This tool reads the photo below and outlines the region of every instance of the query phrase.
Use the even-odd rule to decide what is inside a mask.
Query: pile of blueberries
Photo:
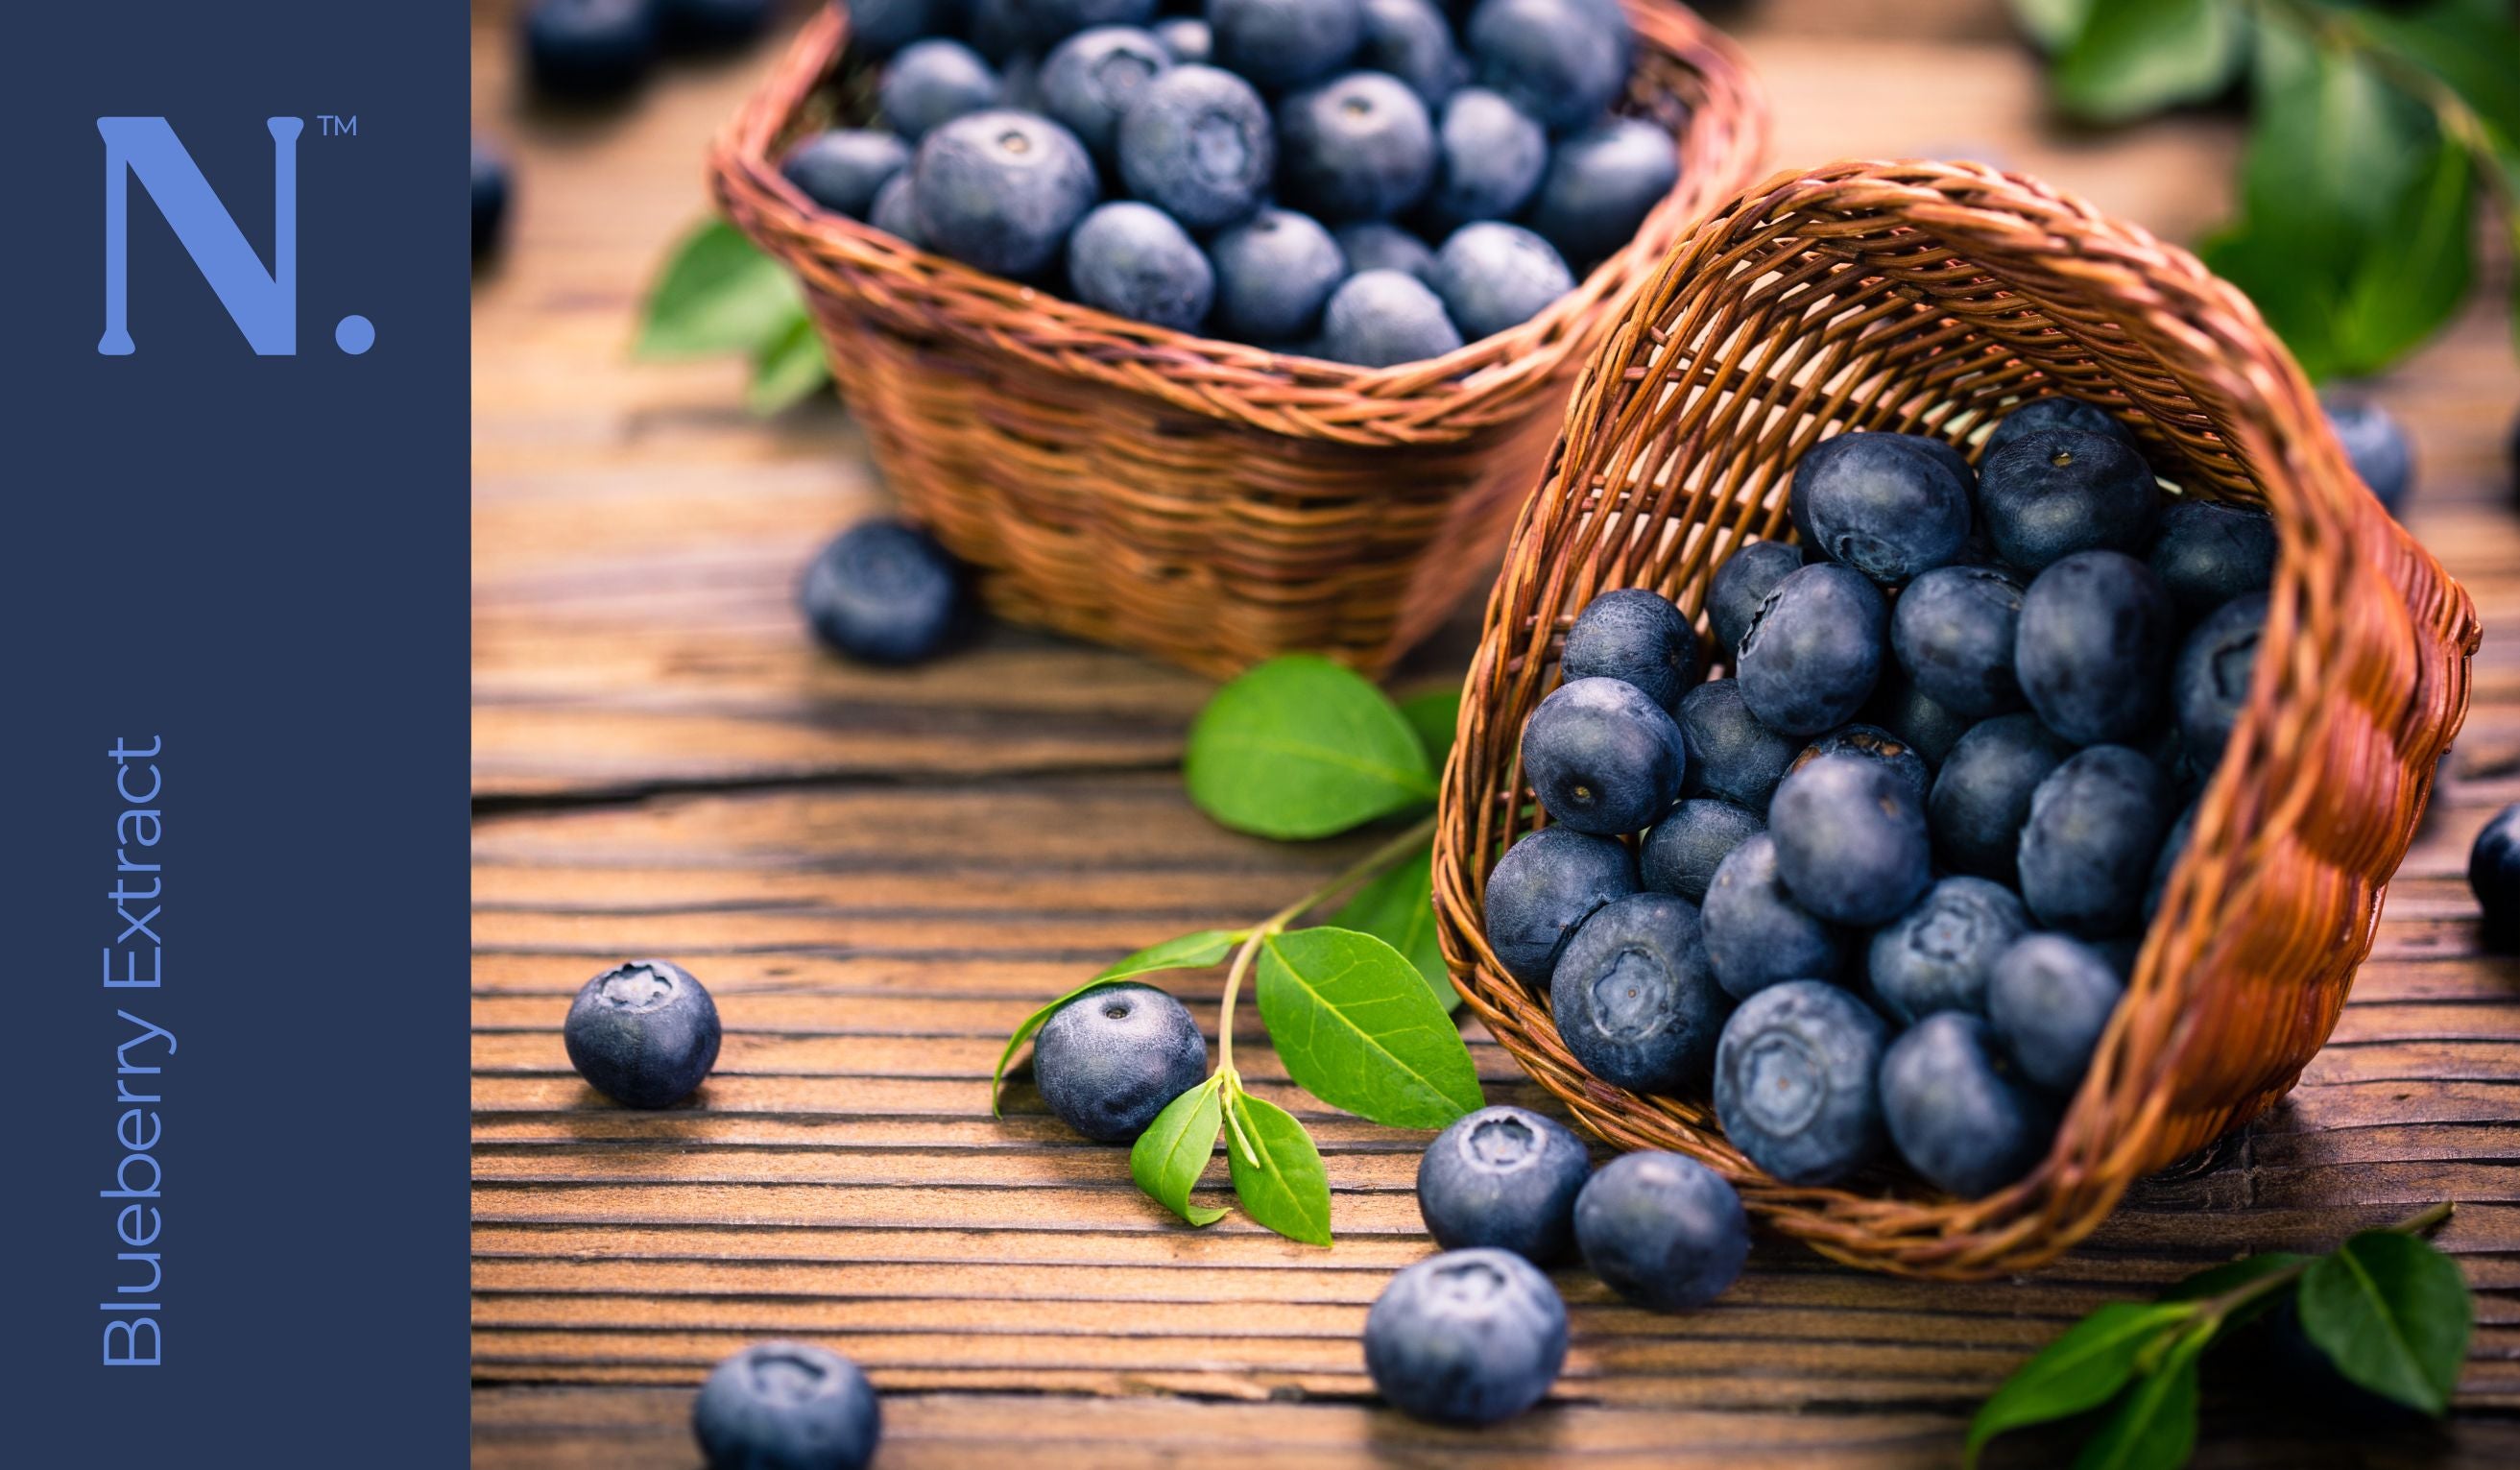
[[[1627,87],[1636,41],[1617,0],[1477,0],[1457,24],[1444,0],[1208,0],[1174,14],[1171,0],[834,0],[849,12],[853,52],[879,60],[879,127],[834,129],[804,140],[782,161],[784,175],[819,206],[986,271],[1061,291],[1079,301],[1140,321],[1372,368],[1435,357],[1527,320],[1573,287],[1577,271],[1618,250],[1678,178],[1677,151],[1667,130],[1609,112]]]
[[[1700,682],[1700,641],[1677,607],[1647,590],[1612,590],[1583,609],[1564,640],[1561,683],[1523,729],[1522,768],[1552,823],[1506,851],[1485,886],[1485,933],[1505,969],[1546,992],[1563,1044],[1596,1077],[1635,1091],[1711,1098],[1728,1138],[1771,1176],[1800,1185],[1835,1182],[1894,1154],[1938,1189],[1975,1199],[2020,1179],[2044,1155],[2119,1000],[2136,949],[2187,835],[2194,805],[2247,701],[2276,553],[2274,526],[2261,511],[2188,495],[2166,499],[2129,430],[2092,404],[2045,397],[1997,422],[1976,464],[1934,437],[1850,431],[1820,442],[1793,469],[1789,507],[1801,543],[1751,542],[1726,561],[1709,587],[1709,623],[1732,676]]]

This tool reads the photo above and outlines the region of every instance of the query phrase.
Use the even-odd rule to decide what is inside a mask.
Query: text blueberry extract
[[[165,1065],[178,1049],[174,1034],[123,1006],[136,1005],[156,1011],[155,997],[115,997],[122,1038],[115,1048],[115,1140],[122,1152],[111,1188],[99,1190],[100,1199],[118,1203],[113,1216],[117,1248],[112,1294],[98,1308],[106,1314],[101,1360],[107,1366],[158,1366],[162,1360],[160,1214],[159,1113]],[[162,871],[157,850],[163,831],[160,804],[162,737],[152,736],[142,746],[119,738],[108,755],[116,766],[115,871],[110,901],[114,905],[116,938],[102,950],[102,985],[110,991],[158,991],[162,986],[162,949],[158,928],[162,910]]]

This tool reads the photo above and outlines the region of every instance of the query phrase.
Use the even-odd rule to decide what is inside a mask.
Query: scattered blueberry
[[[1741,545],[1717,569],[1709,584],[1708,613],[1715,640],[1724,657],[1732,658],[1739,640],[1757,613],[1759,607],[1779,580],[1804,565],[1800,547],[1781,540],[1760,540]]]
[[[1880,1107],[1893,1141],[1907,1163],[1933,1185],[1963,1198],[1979,1198],[2022,1177],[2041,1160],[2052,1137],[2054,1119],[2048,1105],[2014,1079],[2011,1063],[1994,1046],[1986,1022],[1974,1015],[1946,1010],[1924,1018],[1890,1043],[1879,1063]]]
[[[1333,230],[1350,275],[1375,270],[1393,270],[1426,282],[1432,277],[1434,250],[1413,232],[1385,221],[1356,221]]]
[[[2172,796],[2156,765],[2138,752],[2119,746],[2098,745],[2083,750],[2059,765],[2037,789],[2018,845],[2021,896],[2044,926],[2097,940],[2130,934],[2138,929],[2159,844],[2174,815]]]
[[[1647,589],[1608,590],[1593,599],[1576,619],[1564,640],[1560,670],[1567,681],[1597,676],[1620,679],[1637,687],[1657,705],[1670,710],[1696,680],[1697,641],[1693,628],[1671,601]]]
[[[1371,368],[1379,368],[1443,356],[1463,346],[1462,339],[1434,291],[1416,276],[1389,269],[1368,269],[1351,276],[1333,294],[1325,310],[1324,354],[1333,360]]]
[[[1257,86],[1274,91],[1290,90],[1328,75],[1346,66],[1364,40],[1365,24],[1359,0],[1207,0],[1206,11],[1217,64],[1250,79]]]
[[[1550,991],[1551,1012],[1568,1051],[1596,1078],[1636,1091],[1676,1094],[1703,1084],[1728,1004],[1706,957],[1697,908],[1684,899],[1662,893],[1641,893],[1613,901],[1584,921],[1554,966]]]
[[[1702,792],[1733,803],[1756,814],[1766,814],[1774,792],[1794,758],[1798,746],[1764,725],[1750,711],[1736,679],[1711,680],[1685,694],[1675,713],[1688,747],[1684,793]]]
[[[1525,222],[1554,245],[1569,262],[1580,263],[1601,259],[1628,244],[1655,206],[1667,197],[1678,181],[1678,153],[1671,134],[1642,118],[1612,116],[1563,139],[1551,161]]]
[[[1544,1265],[1563,1257],[1573,1240],[1575,1199],[1592,1171],[1588,1151],[1577,1135],[1553,1121],[1517,1107],[1490,1106],[1468,1114],[1443,1130],[1422,1156],[1417,1177],[1417,1197],[1426,1228],[1445,1251],[1483,1247],[1508,1251]]]
[[[719,1053],[722,1032],[718,1013],[707,990],[686,969],[660,959],[624,962],[589,980],[574,996],[563,1025],[564,1047],[575,1071],[600,1092],[625,1106],[646,1109],[668,1108],[691,1094],[703,1081]]]
[[[471,178],[472,212],[472,253],[475,258],[490,253],[498,242],[511,192],[511,174],[505,160],[476,137],[471,147]]]
[[[879,188],[911,163],[909,147],[891,133],[867,129],[832,129],[813,136],[797,146],[782,161],[781,173],[818,206],[850,218],[866,219]]]
[[[918,41],[903,49],[885,68],[879,83],[879,105],[884,120],[905,138],[914,142],[950,119],[998,106],[1001,94],[999,74],[974,50],[959,42],[942,38]]]
[[[1209,65],[1212,60],[1212,33],[1207,22],[1196,17],[1177,16],[1159,19],[1151,29],[1174,63],[1185,65]]]
[[[612,98],[627,92],[644,80],[655,57],[658,39],[656,14],[652,0],[536,0],[524,16],[523,30],[528,69],[536,86],[551,94],[575,98]]]
[[[1057,260],[1067,235],[1097,201],[1099,186],[1091,157],[1073,134],[1044,116],[999,110],[967,115],[939,126],[920,144],[913,166],[921,230],[934,251],[1000,276],[1033,277]]]
[[[1329,232],[1311,215],[1266,207],[1257,215],[1217,235],[1209,248],[1216,273],[1218,320],[1228,333],[1247,341],[1282,342],[1308,337],[1320,328],[1326,303],[1346,275],[1346,260]]]
[[[1912,908],[1874,934],[1869,946],[1867,971],[1871,992],[1898,1022],[1912,1023],[1942,1009],[1985,1013],[1988,984],[1995,965],[2028,927],[2026,911],[2011,890],[1978,877],[1955,876],[1938,881]]]
[[[1155,33],[1127,26],[1099,26],[1073,34],[1049,53],[1042,63],[1039,79],[1043,111],[1072,131],[1099,158],[1112,158],[1122,118],[1156,76],[1170,69],[1176,61]]]
[[[886,57],[919,38],[952,33],[964,27],[969,8],[968,0],[834,0],[835,7],[844,13],[848,21],[850,45],[876,57]]]
[[[1618,842],[1556,825],[1529,835],[1508,848],[1487,878],[1483,897],[1485,930],[1491,948],[1509,973],[1528,984],[1547,984],[1567,939],[1597,910],[1639,890],[1635,864],[1629,850]]]
[[[1592,677],[1570,680],[1545,698],[1526,723],[1522,743],[1523,766],[1542,804],[1554,820],[1588,833],[1610,835],[1642,831],[1679,801],[1688,754],[1683,735],[1673,717],[1637,686],[1620,679]]]
[[[1910,788],[1916,802],[1925,803],[1934,779],[1926,760],[1916,750],[1882,727],[1860,723],[1842,726],[1805,747],[1793,759],[1788,772],[1825,756],[1844,755],[1880,762]]]
[[[1791,517],[1810,544],[1883,585],[1895,586],[1957,558],[1968,534],[1972,519],[1967,486],[1941,456],[1920,447],[1927,441],[1902,435],[1851,431],[1825,439],[1802,456],[1791,476]]]
[[[1396,76],[1418,94],[1431,112],[1462,85],[1468,67],[1455,45],[1451,23],[1433,0],[1362,0],[1363,40],[1354,65]]]
[[[1910,785],[1880,760],[1831,754],[1790,772],[1778,789],[1768,816],[1780,875],[1798,903],[1828,922],[1866,926],[1883,924],[1906,910],[1931,882],[1931,848],[1923,804]]]
[[[1439,1423],[1475,1425],[1497,1422],[1524,1411],[1545,1396],[1562,1366],[1568,1337],[1564,1302],[1545,1275],[1521,1256],[1493,1248],[1447,1252],[1417,1263],[1396,1274],[1369,1311],[1364,1333],[1366,1363],[1376,1388],[1387,1401],[1415,1417]]]
[[[1734,1283],[1746,1261],[1749,1247],[1748,1218],[1735,1189],[1718,1173],[1694,1160],[1670,1152],[1639,1151],[1623,1155],[1597,1171],[1583,1187],[1574,1211],[1575,1231],[1587,1264],[1605,1285],[1629,1302],[1657,1311],[1676,1312],[1710,1303]]]
[[[1889,1030],[1880,1017],[1849,992],[1819,979],[1798,979],[1761,988],[1734,1012],[1719,1042],[1713,1097],[1717,1115],[1728,1139],[1764,1171],[1785,1183],[1819,1185],[1840,1180],[1879,1156],[1885,1142],[1881,1103],[1874,1086]]]
[[[1985,567],[1945,567],[1923,573],[1901,593],[1891,616],[1891,649],[1921,694],[1958,715],[1974,721],[2021,708],[2024,702],[2013,666],[2015,639],[2024,587],[2010,573]]]
[[[1250,215],[1268,191],[1276,166],[1276,142],[1267,108],[1249,83],[1228,71],[1205,66],[1176,66],[1148,82],[1120,123],[1117,148],[1120,173],[1133,194],[1160,207],[1193,231],[1215,228]]]
[[[1780,878],[1773,836],[1763,830],[1742,840],[1721,860],[1707,889],[1700,916],[1703,942],[1718,981],[1735,999],[1744,999],[1781,983],[1802,980],[1831,980],[1843,969],[1845,952],[1839,933],[1796,901]]]
[[[2033,400],[2009,411],[1997,425],[1985,441],[1982,460],[1989,459],[2028,433],[2052,429],[2067,429],[2115,436],[2132,449],[2138,447],[2134,434],[2122,422],[2097,405],[2067,397],[2053,396]]]
[[[1633,52],[1634,36],[1625,13],[1609,0],[1481,0],[1471,15],[1465,33],[1478,79],[1555,131],[1570,131],[1590,123],[1607,110],[1626,85]]]
[[[2048,429],[2027,433],[1983,462],[1979,497],[1991,542],[2005,562],[2034,574],[2074,553],[2094,550],[2140,552],[2150,540],[2160,493],[2149,467],[2122,438],[2068,429]]]
[[[1173,218],[1152,207],[1132,201],[1103,204],[1089,212],[1069,240],[1069,277],[1078,299],[1128,318],[1184,331],[1194,330],[1206,317],[1217,293],[1218,280],[1207,256]]]
[[[2053,732],[2078,745],[2121,741],[2140,736],[2158,724],[2174,641],[2172,606],[2159,578],[2143,564],[2116,551],[2096,550],[2069,555],[2040,574],[2024,595],[2017,630],[2014,663],[2016,674],[2031,707]]]
[[[869,215],[870,224],[915,247],[924,248],[924,238],[918,220],[915,187],[912,173],[906,168],[892,175],[877,192]]]
[[[970,615],[968,581],[960,566],[925,532],[896,522],[870,521],[851,528],[827,546],[809,567],[802,583],[801,602],[812,628],[829,646],[854,659],[884,665],[913,665],[935,655],[967,627]]]
[[[659,7],[664,39],[677,48],[695,51],[723,50],[753,39],[767,27],[776,0],[660,0]]]
[[[2330,392],[2320,395],[2325,414],[2355,472],[2393,517],[2400,513],[2414,474],[2410,441],[2397,419],[2376,401],[2345,393]]]
[[[1874,689],[1883,663],[1888,609],[1879,590],[1860,573],[1836,565],[1819,564],[1801,568],[1779,580],[1763,601],[1736,648],[1737,678],[1744,701],[1762,722],[1779,734],[1809,738],[1853,720]]]
[[[1641,879],[1646,888],[1703,903],[1720,863],[1738,846],[1766,830],[1764,821],[1756,814],[1728,801],[1702,797],[1685,800],[1652,828],[1640,848]]]
[[[1474,87],[1459,90],[1444,103],[1436,132],[1437,170],[1427,208],[1436,227],[1450,229],[1473,221],[1510,219],[1532,197],[1551,159],[1546,130],[1495,92]]]
[[[1928,799],[1929,823],[1938,856],[1951,869],[2009,884],[2016,880],[2020,830],[2027,821],[2036,790],[2074,751],[2030,713],[2018,713],[1990,719],[1968,729],[1947,757]]]
[[[2193,630],[2180,653],[2173,683],[2180,734],[2188,759],[2209,767],[2217,761],[2247,703],[2270,598],[2262,593],[2233,600],[2206,617]]]
[[[861,1470],[871,1462],[881,1433],[878,1395],[852,1361],[824,1348],[800,1343],[774,1341],[751,1345],[716,1364],[693,1405],[693,1429],[711,1470]]]
[[[2091,946],[2059,934],[2033,934],[2018,941],[1996,961],[1987,993],[1987,1014],[1995,1036],[2030,1082],[2056,1092],[2072,1092],[2081,1080],[2125,989],[2111,961]]]
[[[1887,661],[1873,694],[1859,713],[1861,720],[1888,730],[1919,753],[1931,766],[1940,766],[1972,723],[1926,697],[1893,659]]]
[[[2512,947],[2520,939],[2520,803],[2505,807],[2483,826],[2472,848],[2466,875],[2482,911],[2483,928],[2489,942],[2499,947]]]
[[[1099,1143],[1133,1141],[1174,1098],[1201,1081],[1206,1072],[1207,1045],[1188,1010],[1170,993],[1143,984],[1121,984],[1087,992],[1063,1005],[1041,1028],[1035,1039],[1034,1076],[1045,1104],[1066,1125]]]
[[[2225,502],[2182,497],[2164,512],[2147,561],[2183,616],[2192,620],[2236,597],[2266,591],[2271,586],[2278,541],[2272,521],[2265,512]]]

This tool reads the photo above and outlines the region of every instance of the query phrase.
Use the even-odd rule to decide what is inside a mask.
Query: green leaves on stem
[[[1372,936],[1333,927],[1261,936],[1258,991],[1259,1011],[1291,1079],[1323,1101],[1377,1123],[1403,1127],[1437,1129],[1484,1104],[1479,1082],[1461,1036],[1418,974],[1391,945]]]
[[[745,402],[756,413],[767,417],[812,394],[830,380],[829,367],[799,287],[782,264],[757,251],[748,239],[724,219],[712,217],[696,227],[677,244],[644,305],[636,354],[655,359],[743,354],[753,365]]]
[[[2365,1389],[2435,1417],[2445,1412],[2462,1367],[2473,1323],[2472,1300],[2456,1263],[2423,1241],[2388,1231],[2366,1231],[2350,1238],[2337,1252],[2311,1264],[2302,1276],[2298,1301],[2303,1330],[2346,1377]]]
[[[1323,658],[1296,655],[1265,662],[1225,686],[1199,714],[1190,733],[1183,775],[1192,801],[1213,819],[1238,831],[1283,840],[1324,838],[1432,801],[1435,771],[1419,735],[1392,702],[1363,676]]]

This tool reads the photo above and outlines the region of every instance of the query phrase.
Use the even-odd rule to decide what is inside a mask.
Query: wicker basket
[[[1669,124],[1679,136],[1681,179],[1630,245],[1532,321],[1433,361],[1371,371],[1148,327],[960,265],[871,227],[813,208],[775,166],[789,142],[837,116],[865,115],[866,73],[848,65],[845,19],[827,6],[713,148],[713,186],[734,222],[801,276],[835,374],[887,482],[909,512],[983,574],[984,594],[1002,616],[1146,652],[1220,676],[1280,652],[1312,649],[1375,671],[1436,626],[1490,566],[1517,502],[1535,479],[1578,364],[1603,341],[1622,304],[1689,223],[1754,176],[1766,135],[1765,104],[1732,48],[1692,14],[1668,0],[1628,0],[1641,45],[1628,110]]]
[[[2356,481],[2303,376],[2244,298],[2186,254],[2033,180],[1968,165],[1843,163],[1761,184],[1703,222],[1665,263],[1580,383],[1546,479],[1522,514],[1491,600],[1444,783],[1434,883],[1442,942],[1456,984],[1501,1043],[1588,1125],[1614,1145],[1681,1150],[1722,1171],[1774,1226],[1843,1262],[1915,1275],[1969,1279],[2047,1263],[2098,1224],[2132,1181],[2211,1141],[2283,1094],[2330,1033],[2465,703],[2479,626],[2469,599]],[[2045,1162],[2024,1181],[1976,1203],[1937,1197],[1887,1170],[1849,1190],[1787,1186],[1765,1175],[1725,1140],[1705,1103],[1638,1095],[1594,1080],[1570,1057],[1541,997],[1504,973],[1483,937],[1480,891],[1503,847],[1538,823],[1516,747],[1523,720],[1555,682],[1558,641],[1573,613],[1606,587],[1651,586],[1697,615],[1711,572],[1743,538],[1787,535],[1786,480],[1795,458],[1828,433],[1884,428],[1964,441],[2012,400],[2057,390],[2107,405],[2139,435],[2152,465],[2186,492],[2266,505],[2279,526],[2280,561],[2250,703],[2199,804],[2193,836],[2143,945],[2126,997]]]

